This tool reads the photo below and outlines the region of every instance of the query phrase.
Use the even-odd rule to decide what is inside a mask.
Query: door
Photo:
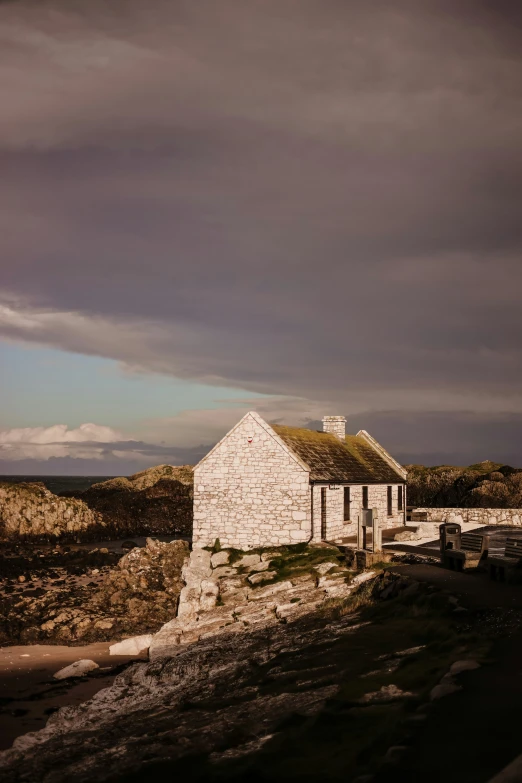
[[[321,539],[326,541],[327,527],[326,502],[327,494],[327,487],[322,487],[321,490]]]

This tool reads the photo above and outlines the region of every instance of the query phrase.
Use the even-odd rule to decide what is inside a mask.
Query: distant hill
[[[421,507],[506,508],[522,508],[522,470],[489,461],[485,461],[465,467],[447,465],[428,467],[417,465],[409,465],[405,466],[408,471],[408,505]]]
[[[74,497],[81,500],[94,512],[100,514],[108,529],[115,535],[192,534],[193,468],[187,465],[181,466],[159,465],[140,472],[129,477],[118,477],[94,484],[84,491],[73,490],[60,493],[62,497]]]
[[[86,490],[95,483],[101,483],[114,477],[112,476],[79,476],[37,475],[24,475],[18,474],[14,475],[2,474],[0,477],[0,482],[15,484],[26,483],[39,483],[44,484],[49,491],[57,495],[63,492],[69,491],[74,493]]]

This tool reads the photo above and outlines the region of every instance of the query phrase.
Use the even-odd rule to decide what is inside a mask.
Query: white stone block
[[[135,636],[114,644],[109,647],[110,655],[123,655],[128,656],[137,655],[150,647],[153,636],[152,634],[144,634],[146,635]]]
[[[83,676],[94,670],[99,668],[99,665],[93,661],[88,659],[81,659],[66,667],[60,670],[53,675],[54,678],[60,680],[70,678]]]

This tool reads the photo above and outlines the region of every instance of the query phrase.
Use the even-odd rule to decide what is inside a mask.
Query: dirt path
[[[76,705],[90,698],[98,691],[110,685],[121,666],[144,657],[110,656],[108,643],[99,643],[80,647],[41,645],[5,647],[0,649],[0,750],[10,747],[17,736],[43,728],[50,714],[65,705]],[[80,680],[58,681],[53,679],[53,673],[82,658],[92,659],[101,668],[90,674],[88,678]]]
[[[462,604],[472,610],[484,613],[484,622],[497,622],[502,633],[502,624],[507,637],[499,638],[494,642],[489,665],[461,675],[460,680],[463,690],[434,703],[422,725],[406,740],[409,750],[398,764],[384,767],[376,777],[375,783],[448,783],[485,783],[522,752],[522,738],[520,718],[522,706],[522,586],[492,583],[485,574],[456,573],[438,567],[423,565],[402,566],[396,569],[420,581],[425,581],[460,597]]]

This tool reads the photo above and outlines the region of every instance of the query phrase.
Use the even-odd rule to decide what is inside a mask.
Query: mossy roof
[[[273,429],[285,443],[310,469],[310,480],[333,483],[376,484],[390,484],[405,483],[404,478],[361,436],[347,435],[344,441],[329,433],[301,428],[278,425],[272,425]]]

